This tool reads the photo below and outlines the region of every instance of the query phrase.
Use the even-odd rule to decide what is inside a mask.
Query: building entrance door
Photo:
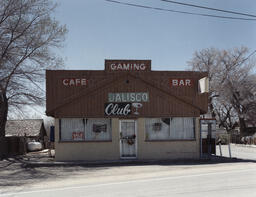
[[[137,124],[136,120],[120,120],[120,157],[123,159],[133,159],[137,157],[137,142],[136,138],[137,130]]]

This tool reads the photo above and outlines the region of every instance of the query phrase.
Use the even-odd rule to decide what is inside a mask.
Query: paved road
[[[237,158],[241,159],[254,160],[256,161],[256,146],[251,146],[236,144],[231,144],[231,156]],[[228,146],[226,145],[221,145],[222,153],[223,156],[225,157],[229,157],[229,153]],[[220,155],[220,152],[218,144],[216,147],[216,154],[219,155]]]
[[[80,196],[105,197],[124,197],[137,196],[141,197],[148,196],[188,196],[192,197],[203,196],[211,197],[216,196],[221,197],[256,196],[256,163],[252,162],[237,162],[235,163],[193,164],[184,165],[184,164],[177,165],[167,164],[158,165],[112,166],[87,167],[79,166],[28,168],[16,163],[8,166],[7,168],[2,168],[0,172],[0,196],[39,197],[57,196],[68,197],[72,196],[76,197]]]

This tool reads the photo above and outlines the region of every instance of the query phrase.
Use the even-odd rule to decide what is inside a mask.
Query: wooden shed
[[[92,71],[90,70],[47,70],[46,73],[46,111],[47,115],[55,118],[55,136],[56,160],[60,161],[67,160],[107,160],[130,159],[165,159],[188,158],[199,158],[200,150],[199,115],[207,112],[208,101],[207,84],[207,79],[208,73],[188,71],[151,71],[151,60],[105,60],[105,70]]]

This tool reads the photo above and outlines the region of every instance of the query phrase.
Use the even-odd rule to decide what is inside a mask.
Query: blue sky
[[[192,57],[193,53],[197,50],[212,47],[223,49],[227,49],[235,47],[246,46],[251,50],[256,50],[256,21],[244,21],[221,19],[187,15],[132,7],[110,3],[103,0],[56,0],[59,4],[54,17],[63,24],[66,24],[69,31],[67,35],[64,47],[59,52],[64,58],[67,69],[78,69],[95,70],[104,69],[104,59],[152,59],[152,70],[185,70],[188,68],[187,63]],[[192,0],[178,0],[176,1],[211,7],[248,13],[256,15],[256,1],[254,0]],[[183,11],[196,12],[209,14],[226,15],[223,13],[215,12],[162,2],[158,0],[119,0],[123,2],[135,3]]]

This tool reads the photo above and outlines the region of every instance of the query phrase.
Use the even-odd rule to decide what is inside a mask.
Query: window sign
[[[75,140],[79,141],[80,140],[84,140],[84,132],[82,131],[80,132],[72,132],[72,139]]]
[[[84,136],[85,128],[85,123],[84,119],[80,118],[65,118],[61,119],[60,132],[61,130],[61,141],[65,141],[84,140],[84,138],[81,138]]]
[[[93,118],[88,118],[90,119],[82,118],[62,118],[60,122],[60,140],[63,141],[102,141],[111,140],[111,130],[112,132],[111,123],[111,119],[97,118],[99,119]]]

